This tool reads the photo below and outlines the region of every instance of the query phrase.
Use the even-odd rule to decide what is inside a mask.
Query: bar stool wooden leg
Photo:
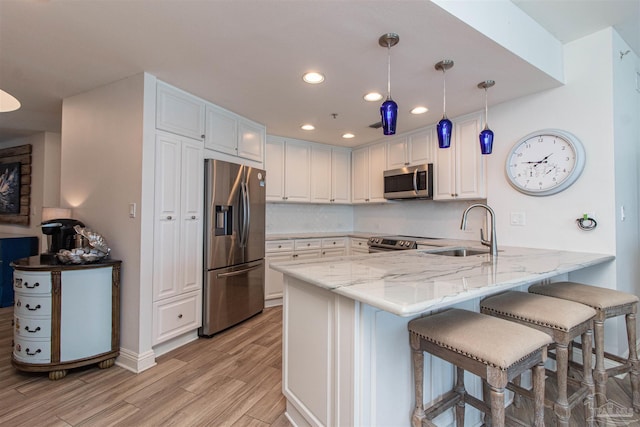
[[[628,362],[630,365],[630,370],[629,374],[630,378],[632,393],[632,402],[633,408],[636,413],[640,412],[640,363],[638,360],[636,345],[636,317],[635,313],[630,313],[625,316],[627,330],[628,346],[629,353]]]
[[[424,355],[423,351],[420,347],[420,338],[410,333],[410,344],[412,351],[412,356],[414,376],[415,394],[415,406],[412,418],[412,427],[421,427],[423,419],[425,419],[423,393],[424,371]]]
[[[465,398],[466,392],[464,382],[464,369],[456,366],[456,384],[453,390],[460,396],[460,400],[457,402],[455,410],[456,420],[456,426],[464,426],[465,414]]]
[[[496,387],[490,384],[489,385],[491,408],[492,427],[504,427],[505,425],[504,387]]]
[[[559,427],[569,427],[570,410],[567,393],[568,356],[568,345],[557,343],[556,348],[556,371],[558,391],[558,396],[554,406],[554,411],[557,417]]]
[[[544,418],[544,393],[539,390],[544,390],[545,382],[545,368],[542,362],[533,368],[532,377],[534,396],[534,427],[545,427]]]
[[[606,404],[606,384],[608,379],[608,375],[606,371],[604,360],[604,319],[600,319],[599,316],[594,320],[593,331],[595,343],[596,355],[595,367],[593,375],[594,376],[596,396],[596,404],[599,408]]]
[[[593,347],[592,342],[592,332],[589,330],[581,335],[582,347],[582,352],[583,376],[582,385],[586,387],[589,391],[583,402],[585,414],[585,419],[587,422],[589,427],[593,427],[595,419],[594,405],[594,401],[593,397],[595,389],[592,373],[592,351]]]

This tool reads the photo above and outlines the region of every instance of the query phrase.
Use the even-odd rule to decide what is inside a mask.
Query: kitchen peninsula
[[[612,255],[509,247],[501,247],[497,258],[484,254],[462,257],[436,254],[457,246],[446,246],[424,249],[273,264],[272,268],[284,273],[283,346],[283,392],[287,400],[287,414],[295,425],[350,426],[409,426],[413,404],[413,385],[407,323],[413,318],[454,305],[477,312],[481,297],[509,289],[520,288],[585,268],[612,261]],[[427,401],[450,389],[453,381],[453,369],[442,360],[425,355],[425,397]],[[475,380],[467,391],[477,396],[481,394],[481,383]],[[443,426],[453,422],[442,419]],[[472,423],[475,413],[468,419]]]

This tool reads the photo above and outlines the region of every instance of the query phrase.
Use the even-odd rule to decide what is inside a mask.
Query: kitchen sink
[[[488,250],[477,249],[471,248],[454,248],[456,249],[443,250],[445,251],[432,252],[432,254],[439,255],[458,257],[463,257],[477,255],[484,255],[489,254]]]

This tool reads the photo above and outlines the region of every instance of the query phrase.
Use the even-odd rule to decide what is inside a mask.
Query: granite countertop
[[[355,300],[403,317],[415,315],[450,306],[457,303],[523,285],[531,284],[552,277],[613,260],[613,255],[512,247],[500,247],[498,256],[494,258],[487,254],[463,257],[455,257],[433,254],[451,246],[437,248],[397,251],[372,254],[285,262],[271,264],[271,268],[290,276]],[[447,241],[460,247],[460,241]]]

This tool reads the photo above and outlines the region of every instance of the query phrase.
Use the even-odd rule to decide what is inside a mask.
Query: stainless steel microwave
[[[433,195],[433,164],[425,164],[417,166],[409,166],[397,169],[384,171],[384,197],[387,199],[432,199]]]

